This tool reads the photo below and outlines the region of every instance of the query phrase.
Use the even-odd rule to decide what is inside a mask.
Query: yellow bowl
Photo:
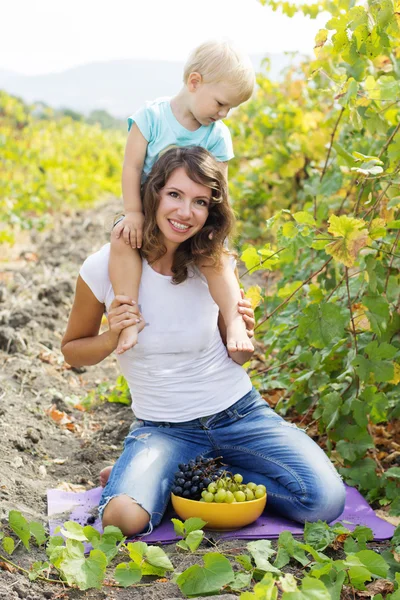
[[[179,517],[183,520],[193,517],[197,517],[202,519],[207,522],[206,528],[223,530],[240,528],[254,522],[262,513],[266,505],[267,495],[259,499],[245,502],[225,503],[209,503],[191,500],[178,496],[171,493],[172,506]]]

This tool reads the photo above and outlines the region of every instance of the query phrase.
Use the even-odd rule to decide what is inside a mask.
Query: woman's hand
[[[115,335],[117,340],[122,330],[132,325],[138,325],[142,320],[137,304],[127,296],[121,295],[117,295],[112,302],[107,316],[109,324],[109,329],[110,333]]]
[[[243,288],[240,291],[242,299],[238,302],[238,310],[242,317],[245,323],[246,328],[248,337],[251,338],[254,336],[255,319],[254,315],[254,311],[251,305],[251,301],[245,297]]]

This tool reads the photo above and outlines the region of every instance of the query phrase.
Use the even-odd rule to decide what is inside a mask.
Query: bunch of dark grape
[[[221,456],[215,459],[198,456],[187,464],[178,464],[179,471],[175,474],[175,478],[172,489],[174,495],[201,502],[232,503],[249,501],[261,498],[266,495],[266,489],[264,485],[258,485],[252,482],[243,485],[243,477],[240,473],[233,474],[225,470],[221,462]]]
[[[221,457],[215,458],[206,458],[198,455],[195,460],[191,460],[186,464],[181,463],[177,466],[179,470],[175,473],[175,477],[172,488],[172,491],[174,495],[194,500],[200,500],[202,492],[206,489],[210,483],[219,479],[224,470],[221,461]]]

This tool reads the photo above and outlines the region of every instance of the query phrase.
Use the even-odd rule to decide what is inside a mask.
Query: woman
[[[222,455],[229,466],[242,474],[245,480],[267,485],[269,506],[287,517],[300,522],[322,520],[331,521],[340,515],[344,507],[345,491],[339,476],[322,450],[301,430],[285,421],[271,409],[252,386],[242,364],[249,359],[249,352],[228,353],[222,340],[223,324],[218,325],[218,309],[211,297],[201,269],[205,263],[217,266],[227,258],[223,243],[233,228],[233,216],[228,200],[225,180],[212,156],[203,148],[173,148],[166,152],[154,166],[146,185],[144,200],[145,213],[144,244],[142,251],[143,271],[139,297],[146,323],[136,347],[117,358],[131,389],[133,410],[137,419],[126,439],[123,452],[113,468],[100,503],[103,525],[116,525],[127,535],[150,532],[160,522],[169,500],[171,486],[178,463],[186,463],[199,454],[211,456]],[[65,359],[73,366],[96,364],[115,350],[120,331],[138,320],[137,310],[123,297],[114,298],[108,272],[109,245],[85,260],[78,279],[75,300],[62,344]],[[99,329],[104,309],[108,310],[109,330],[99,335]]]

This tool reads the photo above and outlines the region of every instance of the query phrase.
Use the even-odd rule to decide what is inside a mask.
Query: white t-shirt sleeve
[[[108,267],[110,251],[110,244],[108,243],[102,247],[99,251],[91,255],[84,261],[79,274],[88,286],[98,301],[105,304],[108,290],[109,290],[110,282],[108,272]]]
[[[218,122],[214,130],[214,135],[208,150],[213,154],[217,161],[222,162],[226,162],[232,159],[234,156],[232,140],[230,132],[227,126],[223,122]]]
[[[146,140],[149,144],[153,138],[153,129],[154,117],[151,104],[146,104],[135,112],[133,115],[128,118],[128,130],[129,132],[134,122],[135,123]]]

